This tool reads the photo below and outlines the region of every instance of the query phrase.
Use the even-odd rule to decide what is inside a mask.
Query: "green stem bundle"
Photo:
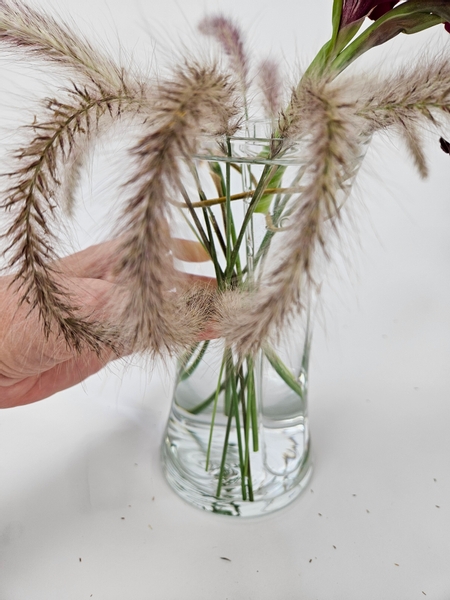
[[[261,270],[263,260],[277,229],[268,230],[258,248],[253,249],[253,216],[257,207],[272,205],[272,221],[275,227],[289,214],[292,195],[298,191],[298,185],[304,171],[300,169],[291,186],[285,189],[281,186],[285,168],[274,164],[266,164],[261,169],[260,177],[256,178],[251,164],[240,165],[233,162],[231,140],[227,139],[226,145],[228,157],[223,163],[212,161],[208,163],[208,170],[218,193],[224,200],[219,209],[223,221],[220,226],[204,191],[197,166],[192,166],[191,170],[197,190],[199,201],[194,203],[184,195],[186,203],[182,212],[191,216],[192,224],[214,264],[219,290],[224,291],[235,288],[248,290],[256,285],[255,269]],[[216,498],[220,498],[225,490],[232,443],[237,456],[242,500],[253,502],[252,455],[262,450],[260,436],[260,383],[262,364],[265,360],[285,384],[304,402],[304,390],[301,383],[271,347],[267,345],[261,355],[242,357],[235,356],[231,347],[224,346],[214,391],[188,411],[190,415],[209,415],[209,431],[205,463],[206,471],[213,470],[217,478]],[[211,342],[205,341],[194,345],[179,361],[178,382],[188,383],[203,361],[207,360]],[[244,215],[238,218],[232,204],[237,196],[241,197],[244,208]],[[243,190],[238,194],[232,194],[233,178],[237,173]],[[212,452],[213,445],[217,446],[219,435],[224,437],[220,456]],[[196,212],[201,211],[203,223]],[[224,416],[217,422],[221,411]],[[245,266],[241,261],[245,253]]]

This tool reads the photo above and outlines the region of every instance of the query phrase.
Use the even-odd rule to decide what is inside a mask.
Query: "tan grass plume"
[[[330,234],[336,232],[339,218],[339,193],[345,191],[351,180],[361,147],[361,120],[356,114],[353,105],[347,101],[338,86],[311,79],[295,92],[288,119],[283,115],[279,127],[286,141],[303,138],[305,142],[305,158],[307,169],[302,193],[298,195],[295,207],[290,217],[290,229],[281,235],[285,236],[283,244],[287,249],[280,259],[268,266],[256,291],[243,296],[240,307],[235,293],[225,295],[220,310],[223,318],[219,329],[229,344],[234,346],[241,356],[255,352],[271,336],[282,330],[290,316],[301,309],[308,296],[308,291],[314,283],[314,270],[319,248],[326,257]]]
[[[229,130],[230,124],[238,113],[234,87],[229,76],[223,74],[215,65],[201,66],[194,63],[187,63],[177,69],[172,79],[160,82],[154,91],[152,113],[146,125],[147,132],[132,150],[136,164],[136,171],[127,184],[134,192],[130,197],[123,215],[125,225],[120,229],[125,238],[122,248],[119,269],[120,277],[129,293],[123,315],[135,347],[149,349],[154,352],[171,351],[191,345],[201,326],[205,326],[205,315],[200,302],[198,308],[190,301],[180,303],[179,295],[171,292],[183,290],[183,284],[173,265],[170,238],[167,234],[167,223],[171,202],[184,190],[181,178],[181,163],[185,160],[190,161],[196,150],[199,135],[203,133],[218,134]],[[200,308],[199,321],[195,316]],[[208,251],[208,240],[203,241]]]

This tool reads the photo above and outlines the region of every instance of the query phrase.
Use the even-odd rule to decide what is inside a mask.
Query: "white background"
[[[138,358],[112,367],[83,384],[35,405],[0,412],[0,600],[361,600],[448,600],[450,593],[449,555],[450,551],[450,368],[450,157],[441,153],[436,135],[429,138],[430,179],[423,183],[415,173],[399,140],[378,137],[372,144],[349,203],[350,224],[344,232],[324,286],[321,306],[315,327],[311,370],[310,409],[315,468],[311,486],[297,502],[275,515],[245,522],[201,513],[175,496],[162,478],[158,452],[170,403],[171,367],[140,368]],[[206,12],[222,11],[233,16],[247,33],[249,46],[258,60],[269,53],[280,59],[291,76],[310,61],[329,33],[331,0],[269,2],[264,0],[167,0],[163,1],[43,0],[37,4],[74,21],[92,40],[126,60],[129,55],[146,70],[170,63],[181,41],[195,49],[195,25]],[[34,96],[66,82],[55,77],[44,86],[44,74],[23,62],[20,68],[6,56],[0,59],[0,157],[14,144],[17,124],[30,118]],[[85,245],[105,232],[104,220],[117,191],[93,160],[93,183],[87,183],[70,246]],[[408,38],[402,37],[359,61],[359,70],[392,69],[394,61],[415,61],[422,48],[450,51],[442,28]]]

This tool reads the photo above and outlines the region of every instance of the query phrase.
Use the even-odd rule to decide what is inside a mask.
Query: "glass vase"
[[[312,471],[307,405],[309,356],[311,340],[310,311],[308,307],[301,315],[290,321],[285,330],[277,333],[277,344],[266,342],[256,355],[240,357],[220,339],[201,341],[179,358],[172,404],[162,451],[163,468],[168,482],[179,495],[193,505],[205,510],[233,516],[258,516],[280,509],[295,499],[306,487]],[[293,205],[301,192],[305,170],[301,148],[296,144],[274,159],[268,158],[278,141],[270,137],[270,125],[262,123],[247,124],[243,132],[232,137],[206,140],[202,150],[186,168],[186,185],[179,211],[182,217],[209,251],[219,289],[251,290],[256,288],[265,268],[282,251]]]

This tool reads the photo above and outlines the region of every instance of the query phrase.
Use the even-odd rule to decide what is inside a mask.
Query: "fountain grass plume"
[[[106,325],[90,322],[89,317],[77,306],[73,306],[65,290],[64,282],[55,263],[57,256],[55,250],[54,213],[61,190],[65,189],[66,166],[70,164],[79,143],[97,134],[101,123],[106,115],[111,122],[118,118],[122,111],[126,113],[135,100],[124,92],[113,94],[94,84],[82,88],[74,84],[61,99],[53,98],[46,99],[44,113],[26,128],[30,136],[26,143],[15,151],[13,168],[7,175],[9,182],[2,208],[11,214],[11,222],[4,236],[9,242],[5,251],[11,253],[8,266],[15,272],[13,282],[20,295],[20,301],[30,306],[30,310],[38,309],[46,335],[51,333],[62,334],[67,343],[79,350],[86,345],[99,352],[103,343],[110,345],[117,336],[109,332]]]
[[[283,83],[280,71],[279,65],[276,61],[269,58],[267,58],[259,64],[257,80],[261,91],[263,95],[263,108],[268,119],[273,119],[279,114],[282,109],[282,103]]]
[[[135,78],[112,59],[90,44],[83,35],[76,32],[69,26],[56,20],[49,14],[41,10],[37,10],[17,0],[0,0],[0,43],[4,44],[12,50],[24,51],[30,59],[53,63],[57,66],[67,68],[72,76],[96,82],[103,87],[117,89],[127,87],[134,88],[136,84]]]
[[[229,59],[230,65],[230,69],[236,73],[241,82],[244,92],[248,89],[249,81],[249,58],[246,51],[242,33],[239,27],[230,19],[220,14],[205,17],[199,24],[198,28],[200,32],[215,39]]]
[[[171,253],[171,241],[167,231],[167,223],[172,199],[177,196],[183,187],[180,170],[182,158],[189,160],[196,150],[199,134],[228,134],[238,111],[234,87],[229,76],[222,73],[216,65],[202,66],[192,63],[186,63],[175,71],[173,78],[160,82],[154,91],[151,116],[146,125],[147,132],[131,151],[135,159],[136,169],[127,185],[136,191],[130,197],[123,215],[125,225],[121,230],[124,238],[118,270],[119,278],[130,292],[123,315],[134,346],[158,352],[176,350],[190,345],[206,322],[204,312],[190,300],[184,303],[184,314],[180,307],[179,296],[170,292],[183,286],[180,275],[174,268]]]
[[[424,57],[416,64],[402,67],[396,73],[386,76],[372,77],[360,91],[357,111],[364,119],[372,131],[392,130],[398,133],[405,141],[409,149],[416,167],[421,176],[425,177],[428,172],[421,131],[431,128],[438,132],[448,120],[450,113],[450,67],[446,50],[437,55]]]
[[[283,115],[279,128],[287,141],[305,136],[304,123],[308,123],[308,134],[305,140],[306,183],[296,198],[290,220],[291,224],[283,234],[286,251],[267,267],[257,290],[242,296],[242,307],[238,310],[239,301],[236,293],[225,294],[220,309],[222,320],[220,331],[229,344],[234,346],[241,356],[255,353],[268,338],[277,336],[288,319],[302,309],[308,298],[308,292],[314,284],[314,274],[319,248],[327,258],[330,233],[337,233],[340,215],[339,206],[339,193],[345,190],[352,177],[361,147],[361,120],[338,86],[313,79],[305,80],[300,90],[296,90],[294,100],[291,104],[291,118],[288,126]]]

